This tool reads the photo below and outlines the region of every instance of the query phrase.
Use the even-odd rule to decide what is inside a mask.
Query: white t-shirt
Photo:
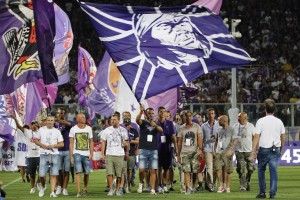
[[[264,117],[259,119],[256,124],[255,131],[256,134],[260,134],[259,147],[268,148],[272,148],[273,144],[277,147],[281,147],[281,138],[280,138],[282,134],[285,134],[285,128],[282,121],[276,117],[272,115],[268,115]]]
[[[238,152],[252,152],[252,140],[253,136],[255,133],[255,128],[253,124],[248,122],[244,125],[239,124],[241,123],[236,123],[233,127],[237,136],[238,142],[236,147]]]
[[[38,132],[37,131],[33,131],[29,129],[24,129],[24,134],[27,139],[28,150],[27,153],[27,157],[40,157],[40,147],[34,143],[34,139],[37,138],[38,134]]]
[[[105,140],[106,142],[106,155],[120,156],[124,156],[125,155],[124,148],[122,145],[122,143],[124,140],[128,140],[128,134],[126,129],[120,126],[117,128],[113,128],[115,127],[111,126],[107,128],[106,128],[101,135],[101,140]]]
[[[60,142],[63,142],[63,138],[61,133],[58,129],[54,128],[48,129],[47,126],[43,126],[45,127],[41,127],[38,131],[37,137],[35,138],[40,139],[41,144],[50,145],[56,144]],[[43,148],[40,148],[40,154],[59,154],[58,149],[59,148],[53,148],[52,150],[48,150]]]
[[[22,132],[18,129],[14,137],[15,141],[14,143],[15,147],[15,154],[16,162],[18,166],[26,166],[27,147],[27,139]]]
[[[90,154],[90,148],[94,148],[95,147],[90,147],[89,139],[93,138],[92,128],[90,126],[86,125],[86,127],[82,129],[75,125],[70,130],[69,136],[70,138],[74,138],[74,141],[73,154],[79,154],[85,156],[89,156]]]

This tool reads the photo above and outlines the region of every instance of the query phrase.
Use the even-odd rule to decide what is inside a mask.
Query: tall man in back
[[[269,165],[270,177],[270,199],[276,198],[275,197],[277,190],[278,175],[277,170],[278,164],[284,144],[285,140],[285,128],[282,121],[278,118],[274,116],[276,110],[276,106],[274,100],[268,98],[265,102],[265,108],[266,116],[259,119],[256,124],[255,130],[255,134],[252,147],[253,151],[253,156],[258,159],[258,173],[259,187],[260,191],[256,198],[266,198],[266,189],[265,174],[266,166]],[[258,154],[256,150],[258,146]]]

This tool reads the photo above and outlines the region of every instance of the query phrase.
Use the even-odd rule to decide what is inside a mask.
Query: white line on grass
[[[10,182],[7,184],[3,186],[3,189],[12,184],[20,180],[22,177],[19,177],[19,178],[15,180]]]

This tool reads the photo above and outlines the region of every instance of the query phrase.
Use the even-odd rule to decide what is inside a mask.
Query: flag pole
[[[48,104],[47,115],[49,115],[50,114],[52,109],[51,106],[49,97],[48,92],[46,86],[44,86],[44,88],[47,100]]]

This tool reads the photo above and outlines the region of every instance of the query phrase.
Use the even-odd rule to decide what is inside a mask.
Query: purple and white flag
[[[150,97],[161,93],[175,87],[185,84],[210,71],[225,68],[239,67],[254,60],[232,36],[223,22],[221,17],[201,6],[155,7],[138,7],[110,5],[82,2],[80,2],[81,8],[88,16],[103,43],[139,102]]]
[[[31,2],[27,3],[0,1],[0,36],[1,34],[0,43],[0,94],[10,94],[26,82],[33,82],[43,77],[40,65],[37,48],[37,44],[35,32],[35,26],[32,6]]]
[[[64,84],[68,82],[69,82],[69,61],[68,56],[71,49],[73,45],[73,40],[74,38],[73,33],[68,15],[56,4],[54,4],[55,18],[56,35],[55,40],[55,50],[54,48],[55,56],[55,69],[59,80],[57,84],[60,85]]]
[[[111,116],[114,111],[115,105],[115,96],[116,96],[121,75],[118,69],[107,52],[105,52],[104,56],[97,70],[96,76],[95,77],[93,81],[93,83],[96,89],[92,91],[90,95],[89,96],[88,103],[91,108],[95,111],[95,113],[101,114],[107,116]]]
[[[26,108],[25,117],[25,124],[30,124],[31,122],[36,120],[37,113],[38,114],[41,110],[41,109],[43,106],[43,101],[42,101],[38,90],[35,83],[28,83],[27,86],[27,90],[25,102],[25,110]]]
[[[80,47],[78,49],[78,82],[75,87],[75,88],[78,93],[78,103],[82,106],[88,106],[87,97],[88,99],[88,93],[91,92],[89,91],[94,89],[92,82],[96,74],[97,69],[94,61],[90,54],[84,48]]]
[[[34,17],[34,21],[36,29],[36,36],[38,52],[38,55],[40,59],[40,63],[44,82],[46,85],[57,82],[58,78],[55,69],[53,60],[54,60],[55,34],[56,34],[55,27],[55,19],[54,6],[53,1],[43,0],[32,0]]]
[[[13,143],[14,139],[14,138],[12,134],[13,130],[12,119],[8,117],[9,109],[7,108],[7,104],[5,95],[0,95],[0,138],[1,138],[6,141],[7,141],[11,144]]]

